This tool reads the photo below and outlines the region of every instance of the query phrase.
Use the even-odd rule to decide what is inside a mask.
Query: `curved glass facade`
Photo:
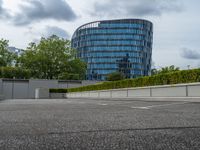
[[[141,76],[145,76],[150,75],[151,67],[152,50],[153,34],[153,24],[147,20],[135,19],[123,19],[121,20],[114,20],[98,21],[86,24],[78,28],[75,32],[72,38],[72,47],[77,49],[77,57],[80,58],[87,63],[87,72],[86,79],[91,80],[105,80],[106,76],[111,73],[116,72],[121,72],[128,78],[133,78]]]

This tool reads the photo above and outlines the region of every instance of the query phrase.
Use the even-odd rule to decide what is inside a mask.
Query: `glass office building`
[[[133,78],[137,77],[150,75],[151,69],[152,50],[153,34],[153,24],[147,20],[135,19],[122,19],[120,20],[109,20],[92,22],[84,25],[78,28],[75,32],[72,38],[72,47],[77,50],[77,57],[80,58],[87,63],[87,72],[86,79],[91,80],[105,80],[107,75],[114,72],[122,72],[126,78]]]

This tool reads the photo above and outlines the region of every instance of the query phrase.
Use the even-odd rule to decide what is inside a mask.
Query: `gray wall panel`
[[[190,85],[192,86],[188,86],[188,96],[191,97],[189,96],[194,97],[200,97],[200,85],[192,85],[194,86]]]
[[[0,80],[0,95],[4,94],[3,93],[3,82],[1,78]]]
[[[38,88],[49,88],[47,89],[52,88],[58,88],[58,81],[56,80],[30,80],[29,83],[29,98],[35,98],[35,90]]]
[[[128,92],[128,97],[150,97],[151,95],[151,93],[150,88],[146,88],[148,89],[129,89]]]
[[[97,82],[95,81],[67,81],[59,80],[61,81],[55,80],[31,80],[5,79],[0,79],[0,96],[3,95],[2,97],[3,97],[6,99],[31,99],[35,98],[35,90],[38,88],[48,88],[46,89],[53,88],[70,88],[79,87],[85,85],[95,84]]]
[[[11,81],[6,81],[8,82],[3,82],[3,94],[5,99],[12,99],[13,97],[13,82]]]
[[[80,83],[69,83],[68,86],[68,88],[74,88],[81,87],[83,85]]]
[[[58,83],[58,88],[68,88],[68,83]]]
[[[152,88],[152,96],[155,97],[186,97],[186,87],[184,86],[180,87],[170,87]]]
[[[112,98],[126,98],[127,96],[127,90],[113,90],[112,93]]]
[[[30,97],[28,96],[29,92],[28,93],[29,89],[29,82],[23,82],[17,81],[19,82],[14,82],[13,87],[13,98],[18,99],[27,99],[25,98]]]
[[[111,91],[100,91],[99,93],[99,97],[102,98],[111,98]]]

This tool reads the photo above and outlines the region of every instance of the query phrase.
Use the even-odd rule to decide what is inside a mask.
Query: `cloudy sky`
[[[153,62],[157,68],[164,66],[168,66],[173,64],[184,69],[189,65],[193,68],[200,67],[200,0],[0,0],[0,37],[10,41],[10,45],[19,48],[26,48],[27,44],[32,41],[37,41],[42,36],[47,37],[53,34],[70,39],[76,28],[85,23],[97,20],[107,19],[136,18],[147,19],[153,22],[154,26]]]

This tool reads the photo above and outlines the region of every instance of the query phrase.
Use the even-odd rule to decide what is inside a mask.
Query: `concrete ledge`
[[[72,97],[69,99],[82,99],[97,100],[115,101],[123,101],[121,100],[126,101],[144,101],[145,103],[145,101],[149,102],[147,101],[152,102],[164,102],[162,101],[169,102],[189,102],[200,103],[200,97],[143,97],[127,98],[129,97],[125,98],[96,98],[88,97],[90,98],[76,97],[72,98]]]
[[[97,92],[90,92],[90,97],[93,98],[99,97],[99,93]]]
[[[151,92],[150,88],[145,88],[141,89],[127,89],[128,91],[128,97],[150,97],[151,96]]]
[[[200,97],[200,85],[192,85],[188,86],[188,96],[199,97]]]
[[[48,99],[49,97],[49,89],[41,88],[37,88],[35,91],[35,99]]]
[[[166,87],[158,88],[154,88],[150,89],[153,91],[151,91],[152,93],[152,97],[186,97],[187,95],[186,90],[186,86],[175,86],[177,87],[171,86],[173,87]]]
[[[123,90],[111,90],[111,97],[114,98],[124,98],[128,97],[128,93],[126,89],[121,89]]]
[[[112,95],[111,91],[99,91],[99,98],[112,98],[112,96],[111,93]],[[98,91],[97,90],[97,92],[98,92]]]
[[[99,98],[116,99],[121,98],[125,99],[146,98],[147,100],[152,99],[159,98],[157,99],[164,98],[173,98],[191,98],[198,98],[194,100],[200,101],[200,100],[197,99],[200,97],[200,83],[192,83],[188,84],[178,84],[174,85],[154,86],[146,87],[132,88],[116,89],[110,90],[90,91],[85,92],[69,93],[66,94],[68,98]]]
[[[49,95],[51,99],[62,99],[66,98],[66,93],[50,93]]]

